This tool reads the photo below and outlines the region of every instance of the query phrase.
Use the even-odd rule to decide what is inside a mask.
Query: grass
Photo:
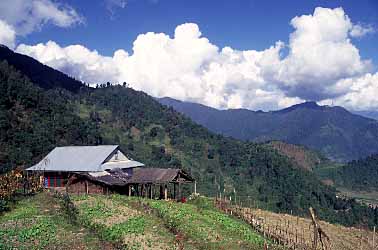
[[[183,236],[189,240],[200,249],[262,249],[264,242],[264,238],[251,229],[250,226],[243,222],[227,215],[214,208],[210,200],[204,199],[201,202],[196,201],[191,204],[187,204],[149,200],[145,201],[153,208],[164,221],[168,227],[175,231],[183,234]]]
[[[376,249],[378,245],[377,239],[378,235],[375,236],[375,248],[372,245],[373,232],[366,230],[349,227],[333,224],[323,221],[318,221],[325,233],[330,237],[331,247],[332,250]],[[313,234],[312,220],[308,218],[301,218],[285,214],[280,214],[258,209],[251,209],[251,213],[264,222],[266,228],[269,224],[271,228],[277,228],[287,232],[286,236],[292,239],[297,231],[301,237],[302,235],[307,243],[311,245]],[[248,209],[244,208],[247,213]]]
[[[41,194],[21,200],[16,204],[14,209],[0,217],[0,250],[13,249],[27,250],[32,249],[66,249],[70,248],[77,249],[100,249],[105,245],[109,245],[108,249],[112,249],[110,245],[102,242],[94,235],[81,227],[72,225],[66,220],[60,207],[59,201],[46,193],[39,193]]]
[[[121,245],[126,249],[224,249],[262,249],[264,242],[264,238],[253,230],[250,226],[242,221],[221,212],[214,207],[211,200],[203,198],[193,200],[186,204],[180,203],[129,197],[118,195],[105,196],[99,195],[90,195],[86,196],[72,196],[73,201],[79,211],[79,219],[81,223],[94,230],[104,239]]]
[[[368,205],[378,206],[378,190],[374,190],[364,191],[354,190],[341,187],[338,187],[337,189],[339,193],[339,195],[351,198],[353,198],[362,203],[364,203]]]
[[[175,235],[171,233],[159,219],[145,211],[139,205],[138,199],[128,199],[118,195],[107,196],[99,195],[90,195],[86,196],[73,196],[72,199],[79,211],[79,220],[82,224],[95,231],[105,240],[112,242],[121,246],[125,249],[159,249],[164,250],[179,249],[179,245],[176,241]],[[188,244],[184,244],[185,249],[196,249]]]
[[[70,224],[67,215],[61,206],[62,201],[47,193],[41,193],[35,196],[23,199],[9,212],[0,217],[0,250],[17,249],[115,249],[144,250],[176,250],[229,249],[233,250],[250,249],[262,249],[265,240],[247,224],[241,220],[225,214],[216,209],[210,199],[202,198],[191,200],[186,204],[167,201],[153,200],[115,195],[72,195],[71,200],[78,211],[76,224]]]

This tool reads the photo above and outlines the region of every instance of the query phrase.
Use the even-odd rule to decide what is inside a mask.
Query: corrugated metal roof
[[[115,150],[118,149],[118,145],[101,145],[99,146],[77,146],[57,147],[48,154],[44,159],[34,166],[27,169],[28,170],[62,171],[76,172],[80,171],[87,172],[91,172],[102,171],[106,169],[113,169],[110,167],[127,168],[139,166],[143,166],[143,164],[139,162],[129,160],[125,161],[117,161],[113,162],[109,165],[104,163]]]

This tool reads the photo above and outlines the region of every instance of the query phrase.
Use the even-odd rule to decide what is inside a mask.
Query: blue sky
[[[236,49],[243,50],[252,48],[260,50],[267,48],[277,40],[288,41],[289,35],[293,30],[289,23],[293,17],[312,12],[318,6],[333,8],[341,6],[352,20],[358,23],[370,24],[378,27],[378,1],[372,0],[359,0],[333,1],[329,0],[317,1],[280,1],[268,0],[264,1],[248,0],[205,1],[201,0],[186,1],[182,0],[128,0],[124,8],[114,6],[112,15],[107,9],[106,3],[102,0],[84,1],[68,0],[64,2],[72,6],[86,18],[85,25],[79,25],[72,28],[66,29],[50,25],[19,40],[25,43],[33,44],[50,40],[58,41],[62,45],[66,46],[72,44],[85,44],[87,48],[95,49],[105,55],[111,55],[116,50],[122,48],[131,51],[133,42],[138,35],[149,31],[166,33],[172,35],[177,25],[188,22],[198,23],[203,34],[219,47],[230,46]],[[363,57],[372,59],[378,65],[378,32],[360,39],[355,39],[355,43],[358,47]]]
[[[239,108],[274,110],[309,100],[328,105],[335,104],[357,111],[373,111],[378,109],[378,29],[378,1],[372,0],[350,1],[277,1],[237,0],[233,1],[133,0],[96,0],[90,1],[68,0],[2,0],[0,4],[0,42],[20,53],[27,54],[48,65],[93,85],[109,81],[115,84],[126,81],[132,87],[157,97],[169,96],[181,100],[196,102],[222,109]]]

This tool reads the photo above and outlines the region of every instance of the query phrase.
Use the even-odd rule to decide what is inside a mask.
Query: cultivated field
[[[265,210],[248,208],[235,206],[231,206],[223,202],[217,205],[225,211],[243,219],[253,227],[264,235],[291,249],[304,249],[302,250],[314,249],[314,227],[311,219],[297,217],[286,214],[281,214],[270,212]],[[378,249],[378,234],[375,234],[371,231],[327,223],[323,221],[317,221],[320,227],[325,234],[323,236],[324,249],[337,250],[369,250]],[[317,249],[322,249],[322,245],[319,239],[317,242]]]
[[[212,200],[205,198],[198,198],[184,204],[171,201],[164,201],[125,197],[120,195],[78,195],[68,196],[43,192],[30,197],[22,198],[7,212],[0,215],[0,250],[20,249],[24,250],[35,249],[94,249],[171,250],[200,250],[204,249],[215,250],[229,249],[242,250],[246,249],[257,250],[264,249],[264,245],[273,250],[283,249],[264,237],[242,220],[222,212],[215,208]]]

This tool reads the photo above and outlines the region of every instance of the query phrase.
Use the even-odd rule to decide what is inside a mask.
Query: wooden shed
[[[138,196],[151,198],[170,199],[181,199],[182,197],[181,192],[183,184],[194,183],[194,179],[187,173],[181,169],[147,168],[133,168],[131,172],[127,173],[121,170],[114,170],[96,174],[90,173],[73,173],[68,182],[67,191],[71,193],[104,193],[115,192],[131,196]]]

